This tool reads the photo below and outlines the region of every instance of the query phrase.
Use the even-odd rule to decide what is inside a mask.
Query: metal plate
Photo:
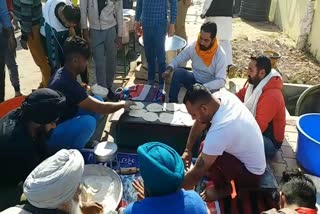
[[[175,36],[171,37],[166,36],[165,47],[165,51],[173,51],[180,50],[185,47],[187,43],[186,40],[178,36],[174,35]],[[139,43],[143,46],[144,46],[143,42],[143,38],[141,36],[139,39]]]

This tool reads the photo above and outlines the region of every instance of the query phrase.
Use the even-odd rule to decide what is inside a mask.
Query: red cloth
[[[277,142],[282,143],[284,139],[285,126],[286,122],[286,114],[284,98],[282,92],[283,83],[280,77],[272,77],[269,81],[265,86],[261,95],[259,98],[256,111],[256,116],[255,118],[263,134],[266,130],[271,122],[273,126],[273,134],[274,138]],[[236,94],[241,101],[244,102],[244,98],[248,85],[247,82],[244,87]]]
[[[224,152],[223,154],[216,159],[214,163],[209,170],[206,176],[212,181],[213,185],[217,187],[222,186],[231,185],[232,179],[237,187],[253,188],[257,187],[263,175],[256,175],[248,171],[244,164],[238,159],[234,156],[228,153]],[[199,153],[201,153],[203,146],[205,142],[203,141],[200,146]]]
[[[300,207],[294,210],[299,214],[317,214],[317,210],[315,209],[308,208],[304,207]]]

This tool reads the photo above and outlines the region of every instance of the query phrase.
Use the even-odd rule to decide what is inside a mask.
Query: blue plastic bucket
[[[317,176],[320,176],[320,113],[311,113],[309,114],[305,114],[299,117],[297,124],[298,135],[297,148],[297,160],[301,166],[305,168],[309,172]]]

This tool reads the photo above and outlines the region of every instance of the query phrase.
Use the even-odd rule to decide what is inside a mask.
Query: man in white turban
[[[24,182],[23,189],[25,196],[30,204],[28,204],[21,206],[12,207],[4,211],[3,214],[15,214],[44,213],[50,212],[51,209],[53,213],[58,213],[57,210],[71,214],[100,214],[104,212],[102,206],[96,203],[81,205],[79,198],[80,193],[79,184],[80,184],[84,169],[84,161],[81,153],[77,150],[66,150],[64,149],[59,151],[54,155],[45,160],[32,171]]]

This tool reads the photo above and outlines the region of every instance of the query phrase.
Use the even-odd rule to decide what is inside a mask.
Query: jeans
[[[268,159],[272,158],[278,150],[274,145],[274,142],[269,138],[263,135],[264,145],[265,150],[265,154]]]
[[[18,66],[15,59],[16,57],[16,51],[10,51],[8,50],[6,54],[6,57],[5,62],[7,66],[9,73],[11,83],[14,88],[15,92],[20,92],[20,84],[19,79]]]
[[[0,68],[0,103],[4,101],[5,95],[5,58],[7,50],[8,40],[7,34],[4,32],[0,32]]]
[[[106,30],[96,30],[90,29],[90,41],[92,48],[93,54],[93,58],[95,62],[96,68],[96,79],[98,84],[106,88],[111,88],[113,84],[117,63],[117,49],[115,41],[117,37],[116,27],[113,27]]]
[[[52,132],[50,138],[47,143],[50,151],[56,151],[60,149],[76,149],[80,150],[84,148],[94,134],[96,130],[97,124],[103,116],[93,112],[89,112],[83,109],[79,109],[77,115],[73,118],[65,121],[57,125],[57,126]],[[101,101],[104,100],[96,95],[95,98]]]
[[[162,77],[162,73],[165,71],[166,67],[166,62],[165,41],[166,37],[167,23],[163,23],[163,24],[160,23],[156,25],[151,27],[149,26],[144,26],[142,22],[143,32],[143,36],[145,55],[147,60],[148,66],[148,84],[153,84],[155,79],[156,65],[157,64],[158,65],[159,81],[159,85],[163,85],[164,82]]]
[[[183,68],[178,68],[174,70],[173,76],[171,82],[169,97],[169,101],[172,102],[178,102],[178,96],[180,89],[181,84],[186,88],[188,89],[189,88],[194,84],[196,83],[194,76],[192,72],[187,70]]]

